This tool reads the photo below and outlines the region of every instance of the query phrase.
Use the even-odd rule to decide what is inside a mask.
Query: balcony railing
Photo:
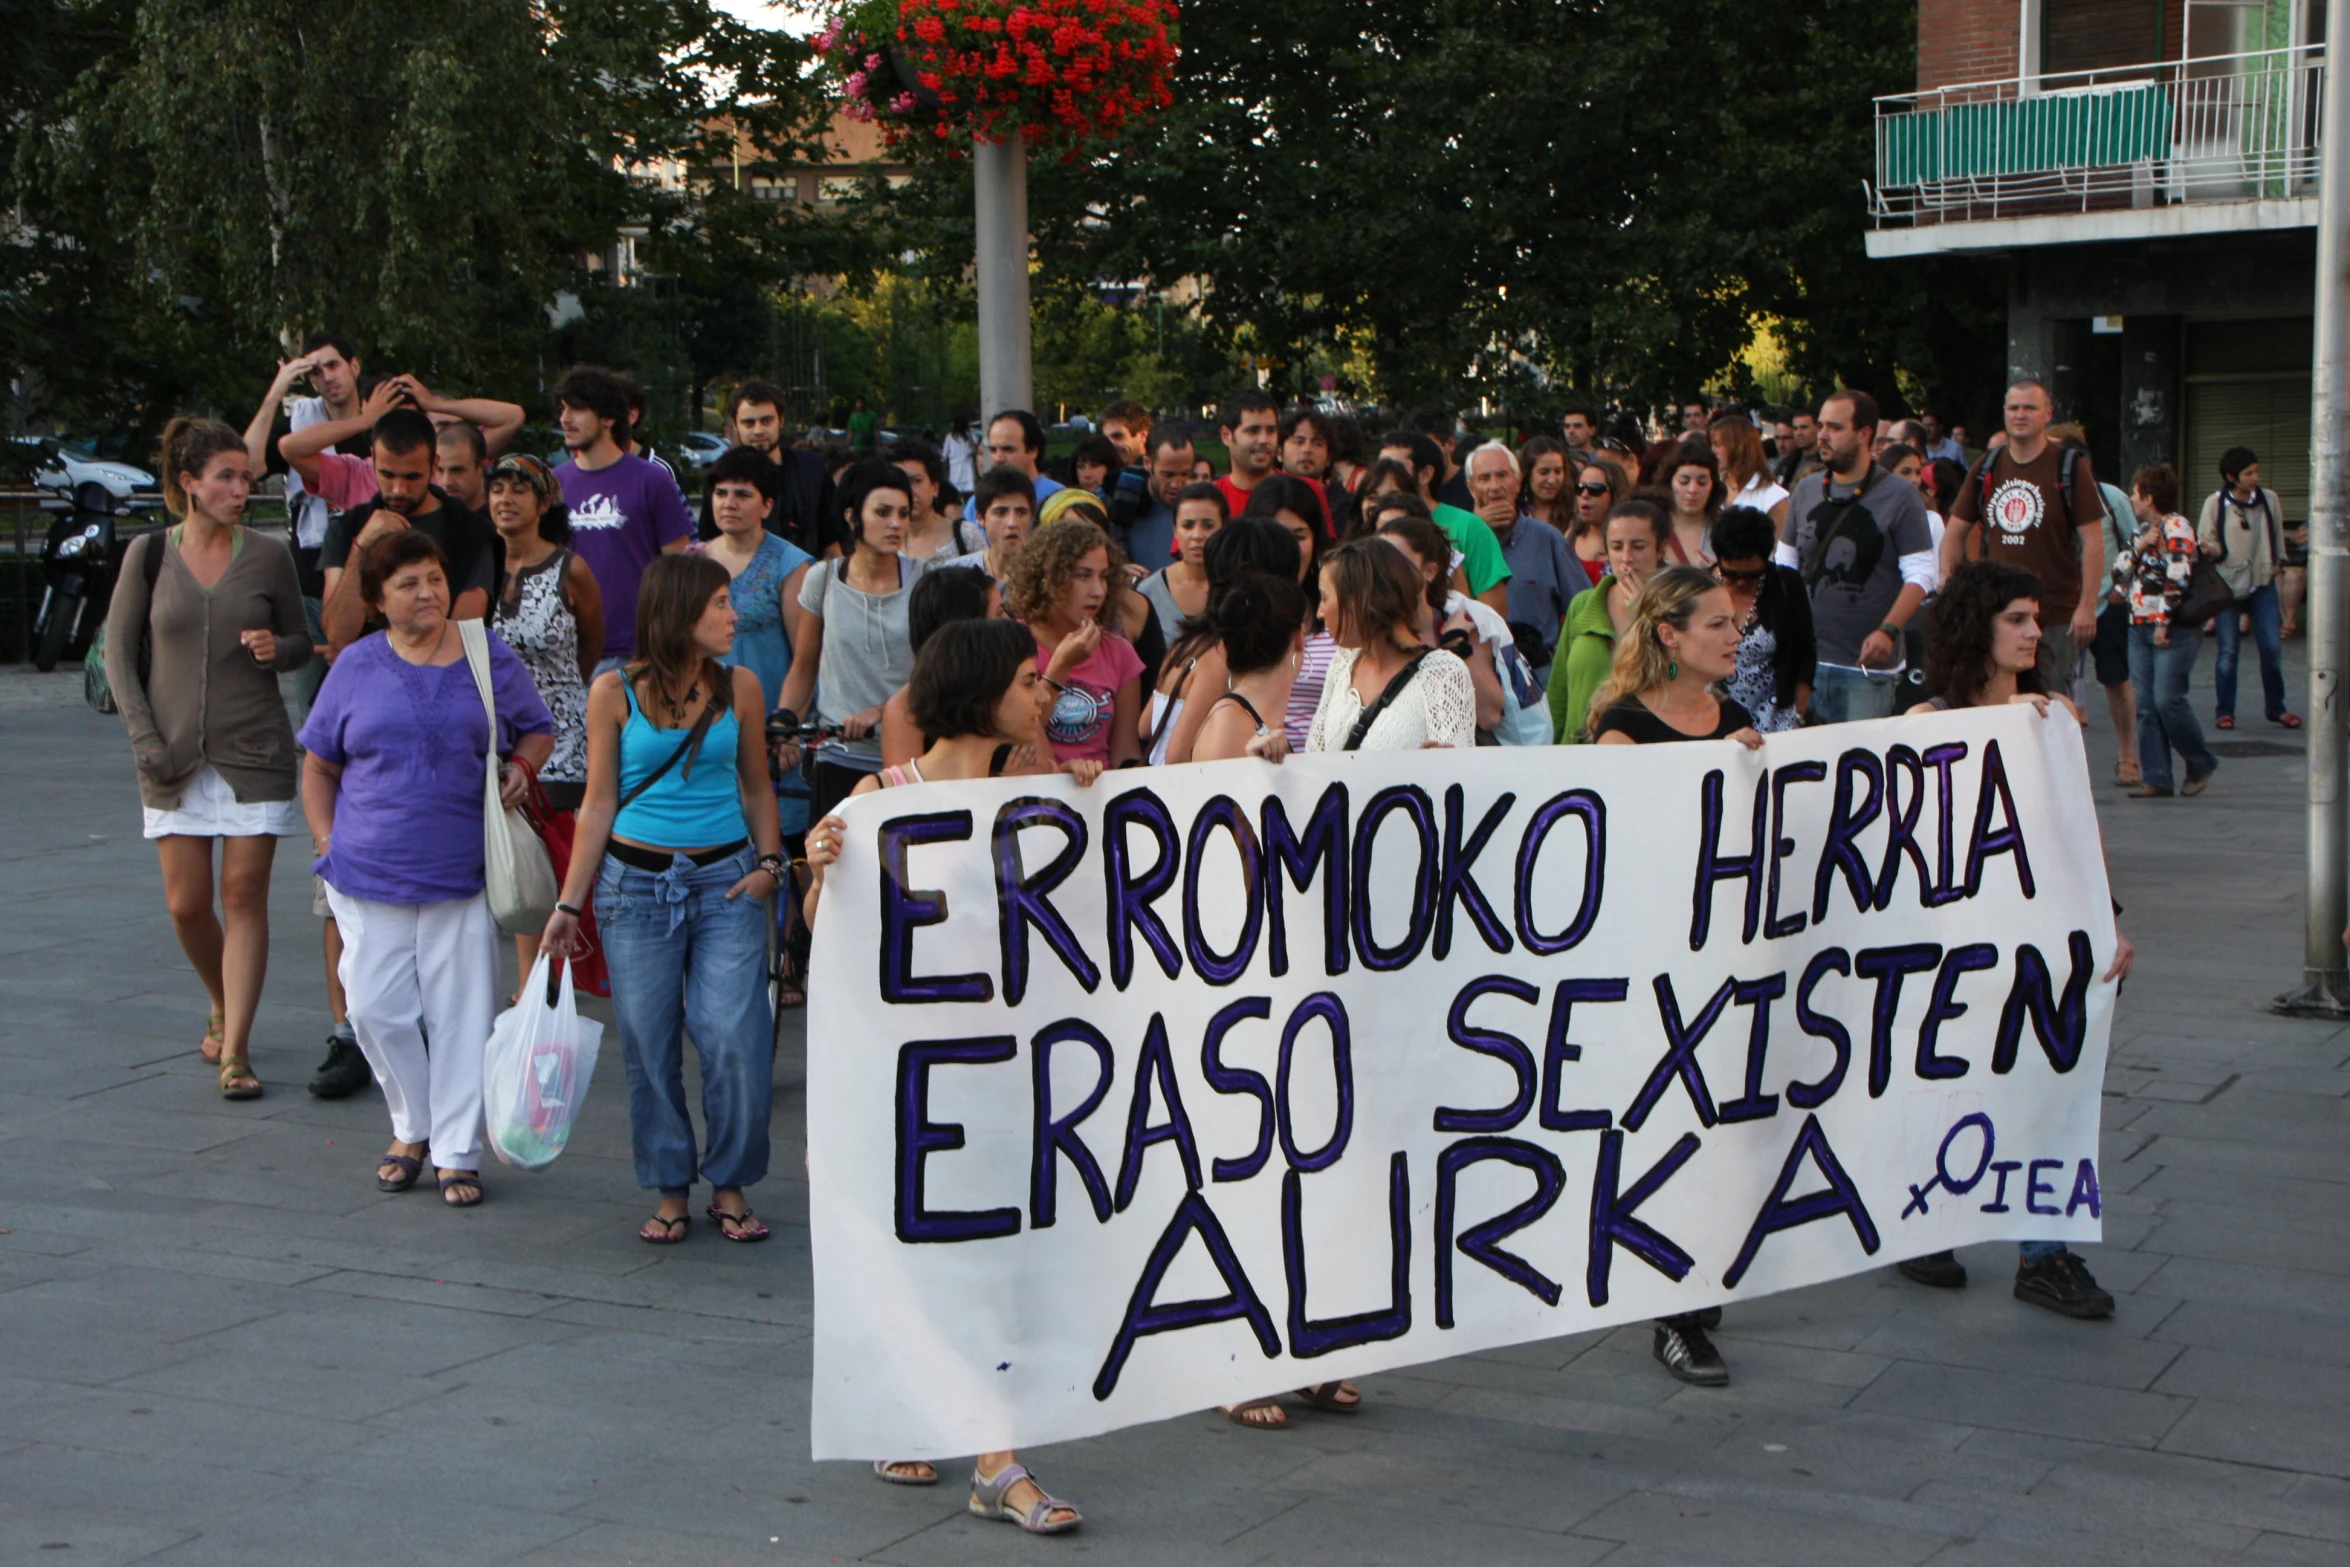
[[[1953,86],[1876,99],[1876,177],[1868,192],[1873,221],[1882,227],[2315,195],[2325,50],[2307,47]]]

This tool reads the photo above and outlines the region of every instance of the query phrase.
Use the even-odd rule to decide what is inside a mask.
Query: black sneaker
[[[1967,1274],[1963,1264],[1956,1259],[1954,1251],[1945,1251],[1902,1261],[1895,1265],[1902,1276],[1916,1283],[1936,1288],[1951,1289],[1963,1288],[1967,1282]]]
[[[324,1099],[337,1099],[348,1096],[368,1086],[372,1081],[372,1070],[355,1042],[330,1034],[328,1054],[308,1085],[309,1094]]]
[[[1700,1386],[1725,1386],[1729,1380],[1728,1367],[1693,1314],[1656,1320],[1654,1327],[1653,1354],[1678,1380]]]
[[[2042,1259],[2021,1261],[2013,1292],[2017,1299],[2075,1318],[2092,1319],[2109,1317],[2115,1308],[2112,1296],[2098,1285],[2077,1256],[2067,1251]]]

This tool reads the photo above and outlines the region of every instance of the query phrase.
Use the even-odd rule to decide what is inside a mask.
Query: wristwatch
[[[760,856],[755,864],[755,869],[767,872],[779,884],[784,878],[785,858],[778,852],[768,852]]]

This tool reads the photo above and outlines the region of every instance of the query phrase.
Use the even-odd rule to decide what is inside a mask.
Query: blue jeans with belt
[[[766,979],[768,905],[748,894],[729,900],[726,891],[755,868],[755,851],[747,847],[703,867],[678,854],[665,872],[650,872],[606,856],[597,879],[594,910],[610,974],[612,999],[628,1080],[635,1171],[640,1185],[672,1198],[686,1195],[697,1177],[697,1157],[682,1076],[683,1035],[690,1030],[700,1059],[705,1140],[698,1173],[715,1188],[747,1187],[768,1173],[774,1025]]]
[[[2281,663],[2281,610],[2274,583],[2256,589],[2216,617],[2218,644],[2215,666],[2215,710],[2220,717],[2233,717],[2236,699],[2238,650],[2240,645],[2239,612],[2248,612],[2258,652],[2266,718],[2273,720],[2287,712],[2284,679]]]
[[[2174,749],[2185,763],[2188,783],[2210,776],[2219,767],[2219,759],[2209,748],[2188,697],[2189,681],[2204,637],[2201,628],[2171,628],[2169,647],[2157,647],[2153,640],[2154,625],[2132,625],[2128,636],[2129,667],[2137,705],[2136,746],[2144,784],[2165,790],[2174,786],[2171,756]]]

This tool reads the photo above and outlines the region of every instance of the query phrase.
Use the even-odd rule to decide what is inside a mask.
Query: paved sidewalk
[[[931,1492],[878,1486],[861,1467],[807,1461],[809,1311],[800,1050],[778,1061],[775,1175],[753,1194],[778,1231],[767,1246],[641,1246],[618,1063],[608,1058],[572,1153],[538,1177],[490,1169],[487,1205],[454,1215],[427,1196],[379,1197],[369,1172],[386,1133],[380,1096],[320,1105],[301,1092],[325,1029],[316,935],[301,855],[280,855],[275,962],[253,1053],[269,1097],[224,1105],[195,1053],[205,1009],[170,936],[119,724],[78,706],[78,682],[0,670],[0,792],[12,830],[0,858],[0,1563],[397,1567],[412,1563],[925,1564],[1062,1557],[1149,1563],[1900,1564],[2350,1562],[2350,1031],[2262,1010],[2300,974],[2300,771],[2297,738],[2254,720],[2225,739],[2289,753],[2232,756],[2205,798],[2136,803],[2099,784],[2109,852],[2141,963],[2122,1005],[2106,1105],[2107,1242],[2089,1260],[2121,1302],[2113,1322],[2074,1324],[2011,1300],[2012,1247],[1973,1248],[1974,1288],[1945,1295],[1876,1273],[1738,1308],[1722,1338],[1736,1381],[1723,1392],[1681,1388],[1650,1360],[1645,1327],[1563,1339],[1370,1379],[1361,1417],[1299,1415],[1287,1434],[1246,1433],[1206,1414],[1022,1456],[1091,1514],[1077,1538],[1037,1542],[962,1513],[959,1469]],[[2092,710],[2092,765],[2109,777],[2111,734]]]

